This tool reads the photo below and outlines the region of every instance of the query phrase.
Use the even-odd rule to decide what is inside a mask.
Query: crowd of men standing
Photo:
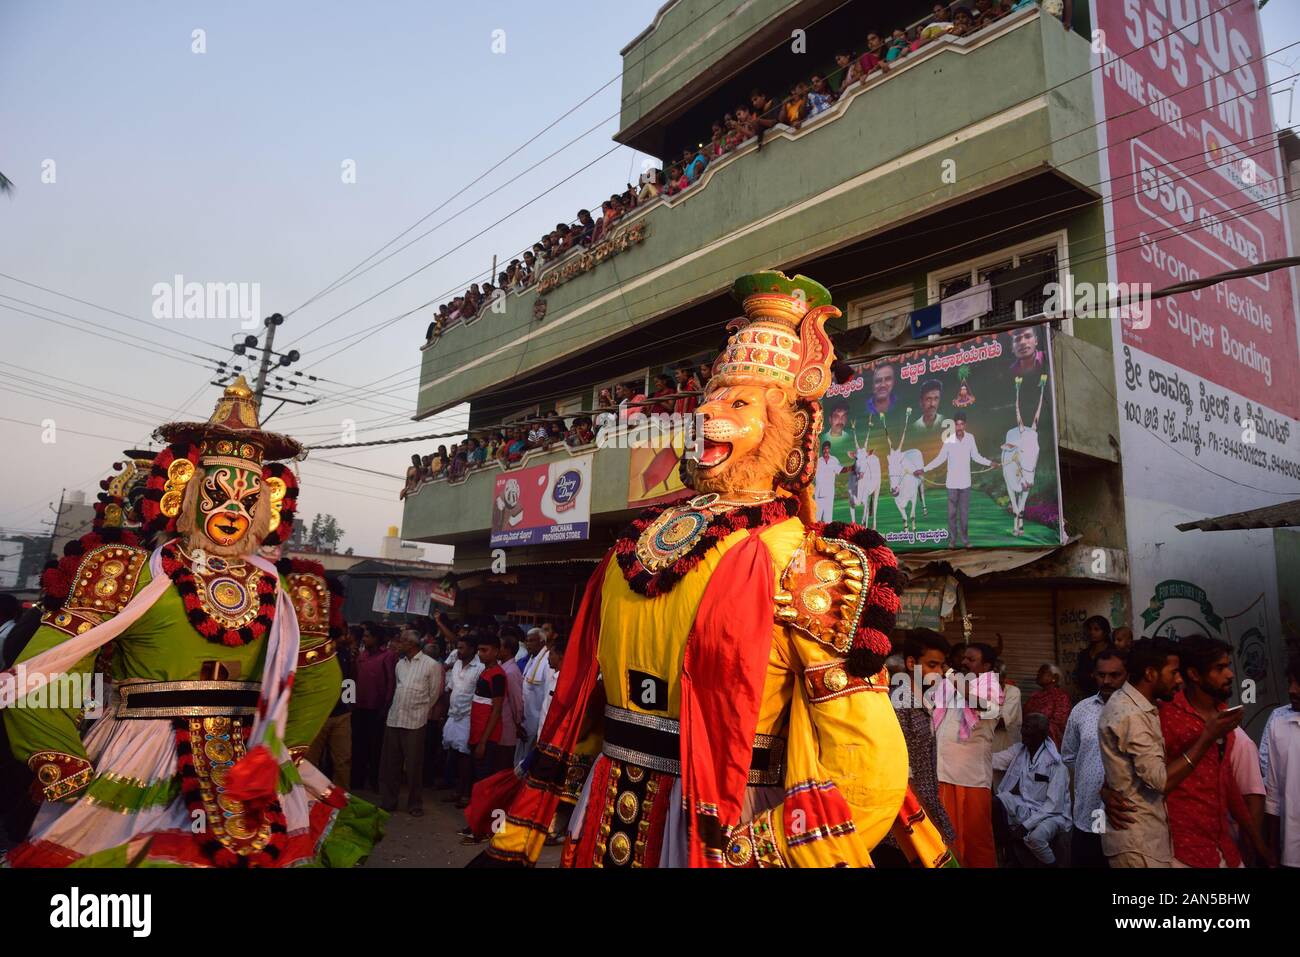
[[[397,811],[403,789],[406,794],[405,811],[416,818],[424,815],[424,788],[446,790],[443,801],[465,809],[477,781],[518,764],[533,746],[546,717],[566,643],[549,623],[524,631],[515,623],[452,624],[443,614],[399,627],[370,622],[352,626],[339,654],[345,680],[339,703],[307,755],[341,786],[378,792],[384,810]]]
[[[964,866],[1083,867],[1300,867],[1300,655],[1293,654],[1287,667],[1290,703],[1271,711],[1258,745],[1239,727],[1245,709],[1228,705],[1236,688],[1230,645],[1207,637],[1133,639],[1127,628],[1111,634],[1107,621],[1090,620],[1094,640],[1082,653],[1074,676],[1084,695],[1072,706],[1057,665],[1044,663],[1037,676],[1040,689],[1022,703],[1019,689],[1003,680],[994,648],[978,643],[953,647],[937,632],[916,629],[902,639],[892,660],[894,702],[908,747],[912,787]],[[902,863],[889,845],[877,850],[878,864]]]

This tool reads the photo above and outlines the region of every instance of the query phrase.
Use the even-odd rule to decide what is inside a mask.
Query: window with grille
[[[1061,282],[1064,235],[1052,239],[1040,241],[1020,249],[987,257],[942,273],[931,285],[939,301],[966,291],[985,281],[990,283],[992,307],[989,312],[967,323],[944,330],[946,334],[964,333],[1008,324],[1041,315],[1049,295],[1047,288],[1049,284]],[[1051,322],[1054,331],[1061,332],[1064,320]]]

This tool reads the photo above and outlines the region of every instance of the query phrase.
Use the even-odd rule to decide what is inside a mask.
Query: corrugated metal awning
[[[1291,501],[1240,512],[1226,514],[1178,524],[1177,529],[1181,531],[1199,530],[1204,531],[1214,531],[1293,527],[1300,526],[1300,498]]]

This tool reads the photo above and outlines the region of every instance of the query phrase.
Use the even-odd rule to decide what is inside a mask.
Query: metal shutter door
[[[1023,699],[1038,689],[1035,680],[1039,667],[1046,662],[1057,663],[1055,639],[1053,589],[1049,587],[1026,589],[980,589],[964,586],[967,613],[972,616],[972,640],[997,647],[999,632],[1002,637],[1002,657],[1007,665],[1008,675],[1020,686]],[[944,637],[955,643],[963,640],[960,615],[955,613],[944,629]]]

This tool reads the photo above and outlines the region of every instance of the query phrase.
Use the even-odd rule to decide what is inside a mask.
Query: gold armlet
[[[57,801],[68,797],[88,786],[93,776],[93,768],[88,760],[61,752],[51,751],[41,751],[32,755],[26,763],[36,778],[35,787],[46,801]]]

